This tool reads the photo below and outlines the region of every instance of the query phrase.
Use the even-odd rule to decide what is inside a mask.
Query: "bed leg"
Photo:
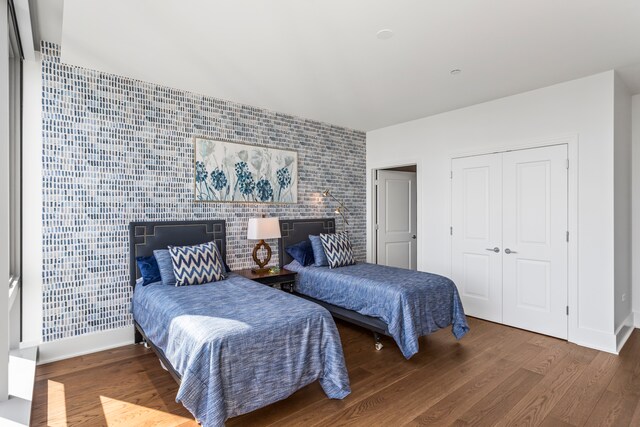
[[[375,341],[375,348],[378,352],[379,351],[383,348],[383,344],[381,342],[380,336],[377,332],[373,332]]]

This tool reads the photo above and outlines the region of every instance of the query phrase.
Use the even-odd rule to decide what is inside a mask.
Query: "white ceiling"
[[[62,58],[64,62],[352,128],[370,130],[613,69],[623,69],[625,80],[636,94],[640,88],[640,36],[640,1],[634,0],[238,0],[65,0],[62,29]],[[391,28],[396,35],[388,40],[376,39],[377,30]],[[455,67],[463,71],[455,77],[449,74]]]

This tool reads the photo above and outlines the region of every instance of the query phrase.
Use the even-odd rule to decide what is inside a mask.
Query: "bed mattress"
[[[341,399],[350,393],[349,382],[338,332],[330,313],[318,305],[231,273],[227,280],[203,285],[178,287],[155,284],[135,287],[132,308],[133,316],[148,337],[165,355],[182,379],[176,399],[184,405],[203,426],[222,426],[227,418],[246,413],[287,397],[305,385],[318,380],[329,398]]]

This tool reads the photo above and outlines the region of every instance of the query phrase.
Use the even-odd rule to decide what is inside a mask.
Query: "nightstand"
[[[252,272],[251,269],[238,270],[233,272],[249,279],[271,287],[276,287],[288,292],[292,292],[295,284],[295,276],[298,273],[281,268],[279,272],[272,273],[268,272],[263,274],[257,274]]]

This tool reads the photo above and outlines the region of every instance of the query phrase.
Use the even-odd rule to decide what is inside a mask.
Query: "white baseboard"
[[[96,352],[126,345],[134,343],[134,326],[129,326],[121,328],[87,334],[43,343],[39,345],[39,353],[38,364],[43,364]]]
[[[631,335],[635,328],[632,326],[624,325],[616,337],[617,341],[617,353],[619,354],[620,350],[621,350],[628,339]]]
[[[606,344],[607,345],[595,344],[590,341],[573,340],[568,342],[570,342],[583,347],[587,347],[596,350],[616,355],[618,354],[616,350],[614,345]],[[615,335],[611,334],[611,336],[615,338]]]
[[[618,354],[630,336],[634,329],[635,321],[636,316],[634,312],[630,312],[628,316],[617,329],[615,332],[616,338],[616,351]]]
[[[640,328],[640,312],[634,312],[634,323],[633,323],[635,328]]]
[[[582,346],[591,348],[597,350],[607,352],[613,354],[617,354],[616,335],[613,331],[609,332],[602,331],[586,328],[577,328],[570,331],[570,337],[569,342]]]

